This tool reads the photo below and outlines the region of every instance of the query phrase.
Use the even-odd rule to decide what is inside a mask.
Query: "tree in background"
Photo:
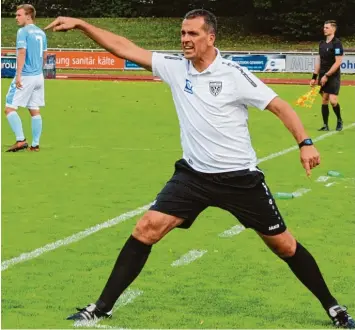
[[[54,17],[60,15],[64,15],[80,17],[182,17],[187,11],[197,8],[202,8],[212,11],[219,17],[228,17],[228,19],[220,19],[220,26],[230,34],[237,29],[243,29],[248,33],[252,32],[256,33],[277,35],[296,40],[318,40],[322,35],[322,27],[325,20],[334,19],[338,21],[339,27],[339,33],[342,37],[355,35],[355,22],[354,18],[355,8],[355,0],[328,1],[320,0],[197,0],[85,0],[27,0],[36,8],[38,17]],[[22,4],[22,0],[2,0],[2,17],[13,16],[17,5]]]
[[[291,39],[313,40],[321,35],[324,21],[331,19],[337,20],[340,27],[339,32],[342,36],[355,34],[355,22],[354,18],[355,6],[355,0],[332,1],[314,0],[254,0],[254,10],[258,23],[258,29],[271,34],[281,35]]]

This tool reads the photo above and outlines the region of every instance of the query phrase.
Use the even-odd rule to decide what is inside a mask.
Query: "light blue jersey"
[[[22,72],[22,76],[33,76],[38,75],[43,73],[43,52],[47,50],[47,39],[45,33],[39,28],[33,24],[29,24],[19,29],[17,33],[16,48],[17,50],[22,48],[26,48],[26,54],[25,63]]]

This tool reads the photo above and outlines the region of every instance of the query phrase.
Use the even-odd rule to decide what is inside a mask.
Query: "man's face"
[[[335,32],[335,27],[330,24],[324,24],[323,31],[325,36],[333,35]]]
[[[16,11],[16,21],[19,26],[24,26],[26,23],[28,19],[28,15],[25,14],[25,10],[24,9],[20,9]]]
[[[203,17],[197,17],[192,19],[184,19],[182,23],[181,32],[181,43],[185,58],[191,60],[198,58],[202,58],[205,53],[209,47],[213,47],[215,39],[215,34],[205,31],[205,22]]]

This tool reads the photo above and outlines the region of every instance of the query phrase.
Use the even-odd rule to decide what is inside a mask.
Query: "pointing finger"
[[[44,30],[47,30],[52,28],[58,24],[59,23],[59,19],[58,18],[54,20],[54,21],[44,28]]]
[[[311,173],[310,165],[309,161],[305,161],[304,166],[304,167],[306,171],[307,176],[310,177]]]

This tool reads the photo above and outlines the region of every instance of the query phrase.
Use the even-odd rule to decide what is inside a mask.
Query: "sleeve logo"
[[[168,56],[164,56],[165,59],[174,60],[182,60],[182,58],[177,56],[170,56],[166,55]]]

